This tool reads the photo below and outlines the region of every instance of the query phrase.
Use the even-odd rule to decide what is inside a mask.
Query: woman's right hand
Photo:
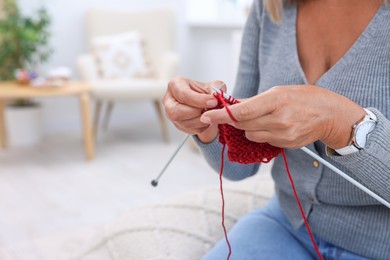
[[[163,98],[163,103],[167,117],[169,118],[178,129],[189,134],[198,135],[198,138],[204,143],[208,143],[214,140],[218,133],[218,129],[217,125],[211,125],[203,123],[200,120],[201,115],[205,110],[215,108],[218,103],[217,99],[213,96],[212,86],[218,88],[224,83],[220,81],[215,81],[207,83],[202,83],[182,77],[176,77],[169,82],[167,90]]]

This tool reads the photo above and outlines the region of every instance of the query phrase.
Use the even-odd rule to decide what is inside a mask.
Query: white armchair
[[[91,53],[81,55],[78,59],[77,63],[80,75],[82,79],[88,81],[92,86],[92,95],[96,101],[96,105],[94,119],[94,128],[96,134],[99,124],[100,113],[103,105],[107,105],[104,124],[107,128],[110,115],[115,101],[135,101],[144,100],[153,102],[158,114],[164,140],[168,141],[169,138],[167,124],[162,109],[160,101],[165,91],[169,79],[175,75],[179,59],[177,54],[173,52],[175,26],[174,21],[175,17],[171,10],[155,10],[133,11],[92,10],[87,13],[86,21],[87,25],[87,36],[90,49],[94,37],[109,36],[131,31],[136,31],[140,33],[143,39],[147,44],[150,61],[155,71],[155,76],[151,78],[106,79],[99,74],[98,65],[96,59]]]

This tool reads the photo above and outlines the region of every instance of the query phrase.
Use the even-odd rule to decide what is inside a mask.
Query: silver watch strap
[[[346,155],[354,153],[359,151],[359,150],[355,145],[351,144],[351,145],[341,148],[337,149],[335,149],[336,152],[341,155]]]

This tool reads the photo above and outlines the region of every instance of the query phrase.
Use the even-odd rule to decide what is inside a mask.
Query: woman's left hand
[[[311,85],[292,85],[290,86],[276,86],[256,96],[245,100],[238,104],[229,107],[233,115],[238,122],[234,122],[229,116],[225,109],[212,110],[204,113],[201,118],[202,122],[208,124],[223,124],[228,123],[240,129],[245,130],[246,136],[249,140],[260,143],[268,143],[274,146],[285,148],[299,148],[316,141],[320,140],[333,149],[337,149],[348,145],[351,137],[352,129],[353,125],[365,116],[365,112],[362,107],[345,97],[320,87]]]

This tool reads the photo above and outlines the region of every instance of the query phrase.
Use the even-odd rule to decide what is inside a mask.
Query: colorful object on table
[[[39,76],[37,72],[36,71],[32,71],[20,69],[16,69],[14,73],[14,76],[18,83],[23,84],[28,84],[33,80],[37,79]]]
[[[32,87],[38,88],[49,87],[60,87],[65,85],[65,83],[69,81],[72,75],[71,69],[67,67],[60,67],[56,68],[48,70],[48,77],[44,77],[39,75],[36,71],[32,71],[20,69],[15,70],[14,75],[17,82],[22,85],[28,85]]]
[[[225,206],[222,180],[224,165],[225,149],[228,145],[228,156],[230,161],[242,164],[260,163],[262,162],[267,163],[280,154],[282,153],[285,164],[287,174],[293,189],[294,195],[298,205],[307,230],[311,240],[319,259],[324,260],[315,241],[298,196],[296,190],[295,185],[290,172],[284,149],[272,146],[266,143],[256,143],[249,140],[245,137],[245,131],[237,129],[232,126],[227,124],[219,125],[219,142],[223,145],[221,157],[220,176],[220,186],[222,201],[222,225],[229,250],[227,258],[229,260],[232,252],[231,246],[227,234],[226,228],[224,224],[224,208]],[[214,96],[216,97],[219,103],[216,108],[217,109],[225,108],[231,118],[235,123],[237,121],[229,109],[229,105],[233,105],[239,103],[239,101],[230,96],[225,94],[222,90],[215,90]]]

